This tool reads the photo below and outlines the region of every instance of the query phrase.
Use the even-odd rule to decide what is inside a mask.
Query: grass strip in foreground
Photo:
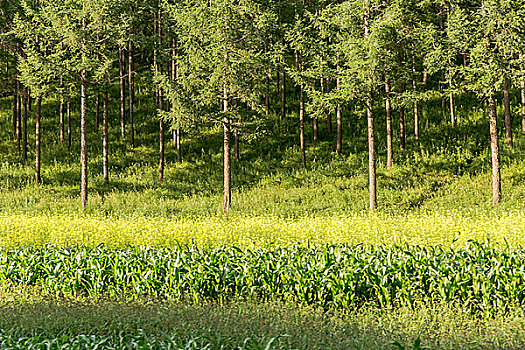
[[[445,303],[440,305],[417,304],[414,308],[379,309],[370,307],[342,312],[330,311],[288,303],[272,303],[236,302],[223,304],[209,303],[198,304],[188,303],[126,302],[85,299],[52,299],[13,293],[4,294],[0,311],[0,347],[4,349],[94,349],[211,349],[399,349],[392,344],[396,342],[410,350],[419,339],[421,345],[436,349],[470,348],[517,349],[525,347],[525,317],[521,309],[513,309],[505,315],[499,314],[489,318],[476,317],[458,305]]]

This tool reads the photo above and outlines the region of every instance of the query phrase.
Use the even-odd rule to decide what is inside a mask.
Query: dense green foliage
[[[233,246],[213,249],[199,249],[189,246],[176,249],[159,249],[137,248],[110,250],[103,247],[91,248],[22,248],[3,251],[0,257],[0,281],[4,287],[10,286],[18,288],[33,287],[58,296],[154,297],[163,299],[200,301],[213,300],[281,300],[332,308],[348,309],[368,305],[387,307],[410,305],[417,301],[436,302],[456,302],[473,311],[488,315],[506,310],[522,303],[525,297],[525,274],[522,263],[525,253],[521,250],[498,250],[486,245],[472,243],[462,248],[453,248],[414,246],[401,246],[389,248],[338,246],[299,247],[266,249],[240,249]]]

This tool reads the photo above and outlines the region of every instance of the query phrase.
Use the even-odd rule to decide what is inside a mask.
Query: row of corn
[[[456,302],[473,310],[489,313],[504,310],[522,303],[525,297],[525,249],[495,248],[485,243],[472,242],[460,248],[450,248],[430,246],[408,246],[381,247],[338,245],[277,248],[242,249],[232,246],[202,249],[191,246],[168,248],[129,247],[120,250],[104,247],[26,247],[0,250],[0,286],[23,289],[27,286],[60,296],[118,297],[149,296],[162,299],[199,301],[204,300],[229,300],[236,298],[263,300],[277,299],[332,308],[352,308],[372,303],[380,307],[412,304],[417,301]]]

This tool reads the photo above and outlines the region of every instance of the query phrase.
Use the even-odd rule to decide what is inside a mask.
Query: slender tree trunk
[[[159,182],[163,182],[164,169],[165,165],[164,148],[164,126],[163,119],[159,117]],[[158,47],[162,46],[162,23],[161,0],[159,0],[158,5],[157,33]],[[163,109],[163,97],[161,89],[157,89],[158,93],[158,98],[159,110],[162,111]],[[155,63],[158,74],[162,74],[162,64],[159,64],[156,56]]]
[[[41,103],[42,97],[37,95],[36,102],[36,113],[35,120],[36,118],[35,139],[35,181],[36,185],[41,183],[41,149],[40,145],[41,125],[40,121],[41,117]]]
[[[97,92],[95,99],[96,110],[95,117],[95,125],[98,132],[99,127],[99,123],[100,107],[100,95],[98,91]]]
[[[270,88],[271,90],[270,83],[270,73],[267,73],[266,78],[266,84],[265,103],[265,114],[267,117],[270,113]]]
[[[328,114],[326,111],[326,105],[323,104],[323,115],[326,119],[326,131],[329,136],[332,132],[332,119],[329,112]],[[327,85],[325,89],[325,84],[327,80],[322,77],[321,78],[321,94],[323,94],[328,93],[328,87]]]
[[[449,93],[449,101],[450,115],[451,123],[452,127],[455,127],[456,122],[455,120],[454,101],[452,90]],[[452,88],[452,79],[450,79],[449,82],[449,89],[451,90]]]
[[[324,108],[324,113],[326,117],[327,129],[327,134],[330,135],[331,135],[332,131],[332,117],[330,112],[327,112],[326,107],[325,105]],[[326,83],[326,88],[324,91],[324,92],[328,93],[331,91],[329,90],[330,82],[329,77],[328,79],[323,79],[322,85],[323,87]]]
[[[375,149],[374,126],[373,105],[371,88],[367,95],[367,113],[368,135],[368,141],[369,163],[369,211],[374,212],[377,206],[376,191],[376,168]]]
[[[336,134],[336,153],[341,155],[342,151],[342,116],[341,105],[339,101],[337,102],[336,111],[336,121],[337,127]],[[336,88],[339,92],[340,88],[340,79],[339,75],[336,79]],[[339,71],[339,66],[337,66],[337,70]]]
[[[369,208],[370,212],[375,212],[377,204],[376,193],[376,168],[375,151],[374,124],[372,86],[370,77],[368,83],[369,84],[366,99],[367,118],[368,140],[369,166]],[[368,38],[369,15],[370,1],[366,0],[365,5],[364,28],[365,26],[364,37]]]
[[[236,160],[239,160],[239,141],[238,132],[236,129],[234,132],[234,156]]]
[[[493,201],[493,204],[499,204],[501,197],[501,179],[500,175],[499,152],[497,130],[496,104],[494,95],[489,96],[489,115],[490,137],[491,154],[492,164],[492,181],[493,193],[492,197]]]
[[[403,151],[406,149],[406,143],[405,122],[405,108],[402,104],[399,109],[399,117],[400,137],[400,150]],[[400,93],[404,93],[405,91],[405,83],[402,83],[400,89]]]
[[[230,124],[229,119],[227,115],[228,109],[228,89],[226,84],[224,84],[223,93],[223,111],[225,114],[223,122],[223,153],[224,187],[224,200],[223,204],[224,214],[228,215],[230,209],[231,203],[231,173],[230,150]]]
[[[87,158],[87,149],[86,130],[87,108],[87,92],[86,71],[83,69],[81,79],[81,124],[80,128],[81,140],[81,152],[80,156],[81,168],[81,204],[83,211],[87,203],[88,195]]]
[[[64,86],[63,77],[61,77],[60,80],[60,96],[59,117],[59,121],[60,125],[59,128],[60,128],[59,132],[60,142],[63,143],[64,141],[64,133],[65,129],[64,124],[64,112],[65,114],[64,107],[65,109],[64,100],[64,94],[63,90]]]
[[[286,116],[286,77],[284,67],[282,68],[281,79],[281,120],[284,120]]]
[[[154,71],[158,73],[158,54],[157,56],[158,48],[158,39],[156,39],[154,44],[153,55],[153,63]],[[154,29],[154,36],[157,38],[159,35],[158,30],[159,32],[159,28],[158,23],[160,17],[159,16],[157,12],[154,17],[153,25]],[[159,96],[159,89],[156,85],[155,90],[155,99],[156,105],[160,105]]]
[[[181,155],[181,141],[180,143],[181,135],[181,131],[179,127],[177,127],[176,132],[176,144],[177,158],[177,162],[180,163],[181,163],[182,160]]]
[[[128,44],[129,45],[128,56],[128,68],[129,88],[128,86],[129,94],[129,119],[130,135],[131,147],[135,147],[134,122],[133,116],[134,94],[134,87],[133,64],[133,45],[131,39]]]
[[[22,162],[25,164],[27,160],[27,123],[28,101],[28,89],[24,85],[23,90],[23,102],[22,123]]]
[[[403,151],[406,149],[406,145],[405,126],[405,107],[401,106],[399,110],[399,115],[400,135],[400,150]]]
[[[21,87],[19,81],[17,80],[17,95],[18,104],[16,126],[16,136],[17,150],[20,154],[21,150],[21,146],[22,128],[21,123],[22,125],[22,120],[23,98],[23,89],[21,92]]]
[[[503,83],[504,108],[505,124],[506,147],[510,149],[512,146],[512,124],[510,106],[509,87],[509,83],[508,79],[505,79]]]
[[[67,128],[67,139],[68,153],[72,152],[71,151],[71,137],[72,133],[71,126],[71,103],[69,99],[69,97],[66,104]]]
[[[313,141],[316,142],[318,141],[319,137],[318,119],[319,118],[315,117],[313,119]]]
[[[305,141],[304,128],[304,111],[305,113],[304,106],[304,84],[301,84],[300,87],[299,113],[300,125],[300,144],[301,158],[303,166],[306,167]],[[299,70],[302,71],[302,64],[301,62]]]
[[[17,149],[19,153],[21,152],[22,128],[22,113],[24,101],[23,96],[23,86],[20,84],[18,84],[18,106],[17,127]]]
[[[276,74],[276,95],[280,95],[280,74],[281,74],[279,70],[280,69],[277,69]]]
[[[125,90],[124,61],[124,57],[123,48],[119,46],[119,70],[120,92],[120,98],[121,132],[121,139],[125,139]]]
[[[13,113],[12,120],[13,134],[13,138],[16,142],[17,136],[17,128],[18,108],[19,108],[18,101],[18,80],[16,80],[15,87],[13,93]]]
[[[181,131],[179,123],[174,116],[173,122],[176,127],[173,131],[174,145],[176,147],[177,157],[177,162],[180,164],[182,160],[181,155],[181,145],[180,141],[181,137]],[[172,47],[172,80],[175,81],[178,79],[178,52],[177,41],[173,38]],[[174,106],[171,107],[174,108]]]
[[[418,103],[417,98],[415,98],[413,103],[414,121],[414,133],[416,140],[419,139],[419,118]],[[414,56],[413,54],[412,59],[412,60],[413,81],[412,82],[414,95],[416,93],[417,89],[416,75],[415,60],[415,54]]]
[[[176,40],[174,39],[172,40],[171,67],[171,79],[173,82],[176,80],[177,74],[176,60],[175,60],[177,53]],[[176,116],[174,114],[172,122],[174,127],[172,131],[173,147],[177,147],[177,141],[178,125]],[[171,107],[172,112],[174,112],[174,108],[173,104],[169,107]],[[179,163],[180,162],[178,157],[178,153],[177,155],[177,159]]]
[[[237,128],[234,132],[234,155],[236,160],[239,160],[240,155],[239,152],[239,133]],[[235,99],[233,101],[234,106],[237,107],[238,103],[238,101],[239,100]],[[241,120],[239,115],[238,120],[238,125],[242,124],[241,123]]]
[[[159,182],[163,182],[164,168],[164,126],[163,119],[159,117],[159,165],[158,169],[159,177]],[[162,93],[163,92],[159,91],[159,110],[163,111],[163,102]]]
[[[522,132],[525,136],[525,78],[521,78],[520,83],[520,88],[521,104],[522,124]]]
[[[417,100],[414,100],[413,108],[414,114],[414,134],[417,141],[419,138],[419,115],[418,104]]]
[[[392,166],[393,151],[392,148],[392,110],[390,100],[390,87],[388,77],[386,77],[385,82],[385,92],[386,98],[385,96],[386,119],[386,127],[387,149],[387,170],[389,170]]]
[[[315,115],[312,121],[313,123],[313,141],[316,142],[317,142],[319,138],[319,134],[318,117],[316,116]],[[312,92],[315,92],[315,90],[316,89],[312,88]]]
[[[109,164],[108,157],[109,153],[108,130],[108,92],[106,89],[103,93],[103,175],[104,183],[109,183]]]
[[[445,118],[446,108],[446,100],[444,94],[443,95],[445,76],[445,70],[443,69],[441,69],[441,73],[440,90],[442,94],[441,103],[442,117]]]

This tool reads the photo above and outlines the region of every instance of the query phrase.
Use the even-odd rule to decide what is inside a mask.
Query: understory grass
[[[5,349],[21,349],[30,347],[40,349],[152,349],[377,349],[519,349],[525,347],[525,316],[522,309],[514,309],[505,314],[497,315],[487,319],[474,316],[459,305],[447,304],[429,306],[423,303],[412,308],[406,307],[387,309],[367,308],[352,310],[326,312],[321,309],[280,302],[262,303],[241,301],[223,304],[211,303],[161,303],[150,300],[126,302],[84,299],[57,299],[26,293],[3,293],[0,308],[0,346]]]

